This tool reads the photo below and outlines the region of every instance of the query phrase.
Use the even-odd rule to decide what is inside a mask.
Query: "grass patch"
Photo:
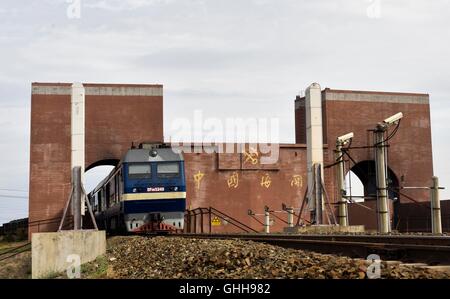
[[[57,272],[51,272],[47,274],[42,277],[39,278],[43,279],[53,279],[57,278],[61,276],[61,273]]]
[[[107,278],[108,274],[107,276],[109,265],[108,260],[106,256],[99,256],[92,262],[85,264],[84,263],[81,267],[82,278],[91,279],[100,279]]]
[[[31,251],[26,251],[28,252],[23,252],[13,257],[4,260],[0,262],[0,279],[22,279],[31,278]]]

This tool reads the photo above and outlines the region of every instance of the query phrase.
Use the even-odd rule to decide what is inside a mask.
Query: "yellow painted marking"
[[[255,150],[251,148],[249,149],[251,150],[244,152],[244,155],[246,158],[244,162],[245,163],[250,163],[253,165],[254,165],[258,164],[259,160],[259,153]]]
[[[294,187],[301,188],[303,185],[303,180],[301,175],[293,175],[291,181],[291,187],[292,187],[296,186]]]
[[[122,197],[122,201],[139,200],[150,200],[171,199],[185,199],[186,197],[186,192],[162,192],[160,193],[143,193],[123,194]]]
[[[266,189],[270,188],[271,184],[271,178],[269,174],[267,173],[261,177],[261,181],[260,185],[263,187],[268,188]]]
[[[233,174],[229,177],[227,181],[229,189],[230,188],[238,188],[239,184],[239,174],[237,172],[233,172]]]
[[[197,190],[201,189],[200,188],[200,185],[203,178],[204,178],[205,174],[200,171],[198,171],[198,173],[194,175],[194,182],[195,180]]]
[[[211,220],[212,227],[213,226],[220,226],[221,224],[221,222],[219,218],[217,217],[215,217],[215,218]]]

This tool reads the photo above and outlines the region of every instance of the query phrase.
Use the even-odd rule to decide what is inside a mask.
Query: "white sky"
[[[1,0],[0,8],[0,189],[28,190],[30,87],[33,81],[63,82],[164,83],[165,138],[170,139],[172,122],[179,117],[192,118],[194,109],[202,109],[204,116],[222,119],[230,117],[280,118],[280,142],[294,143],[294,97],[312,82],[318,82],[324,87],[352,89],[430,93],[431,98],[435,174],[441,178],[441,185],[450,187],[450,172],[447,160],[450,147],[450,126],[447,120],[450,109],[450,103],[447,99],[450,94],[450,0],[420,0],[338,0],[334,1],[260,0],[81,0],[81,18],[68,18],[67,10],[72,0]],[[0,190],[0,223],[27,215],[27,201],[25,192]],[[450,199],[450,190],[445,190],[442,197]]]

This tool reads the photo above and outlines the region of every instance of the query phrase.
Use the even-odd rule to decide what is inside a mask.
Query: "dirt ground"
[[[7,259],[0,261],[0,279],[24,279],[31,278],[31,251],[27,251],[19,254]],[[0,241],[0,260],[4,257],[1,254],[13,248],[26,244],[28,242],[10,242]]]

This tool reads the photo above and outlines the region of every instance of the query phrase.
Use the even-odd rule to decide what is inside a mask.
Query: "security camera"
[[[154,158],[158,156],[158,151],[156,149],[152,149],[149,154],[150,156],[150,157]]]
[[[337,138],[337,142],[338,144],[342,144],[342,145],[347,143],[348,141],[354,137],[354,133],[352,132],[350,133],[349,133],[345,135],[341,136]]]
[[[403,113],[400,112],[384,120],[383,123],[387,125],[392,125],[398,123],[403,117]]]

